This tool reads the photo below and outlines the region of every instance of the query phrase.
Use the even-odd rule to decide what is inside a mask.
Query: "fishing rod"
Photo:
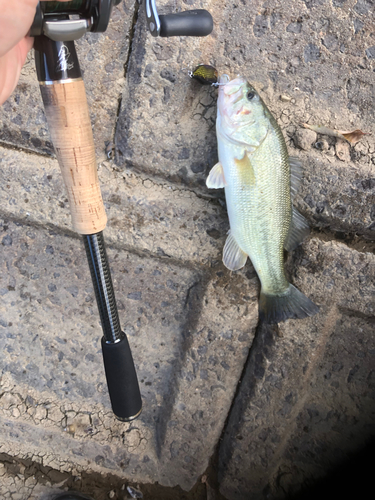
[[[85,89],[74,42],[88,32],[103,32],[107,29],[112,9],[122,0],[76,0],[68,2],[39,2],[29,35],[35,37],[34,43],[36,70],[50,133],[68,196],[73,228],[83,239],[93,284],[103,332],[101,344],[107,384],[113,412],[119,420],[130,421],[138,417],[142,409],[142,401],[136,372],[128,340],[121,328],[103,235],[107,221],[98,178],[94,143]],[[213,30],[212,16],[205,10],[196,10],[158,16],[155,0],[146,0],[145,5],[146,19],[152,36],[205,36]]]

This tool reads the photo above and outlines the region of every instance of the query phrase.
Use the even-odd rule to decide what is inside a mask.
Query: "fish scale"
[[[283,261],[284,246],[291,248],[302,241],[308,227],[307,222],[291,205],[291,169],[287,148],[281,131],[276,121],[252,86],[241,77],[231,81],[221,78],[219,88],[218,111],[216,127],[217,131],[219,163],[212,169],[207,180],[207,186],[211,188],[225,187],[225,193],[230,226],[230,232],[223,253],[223,262],[230,270],[237,270],[244,266],[249,256],[261,282],[261,290],[259,306],[260,317],[267,322],[274,323],[290,318],[302,318],[318,313],[318,307],[309,299],[286,280]],[[293,175],[296,180],[300,172],[295,169]]]
[[[283,190],[278,189],[283,180],[280,172],[289,168],[286,162],[272,161],[261,162],[262,157],[270,158],[274,157],[278,159],[280,155],[274,145],[274,135],[271,130],[261,146],[249,158],[254,170],[257,183],[246,191],[241,188],[243,181],[235,172],[235,165],[231,166],[233,183],[225,188],[226,198],[237,200],[233,205],[233,214],[230,218],[232,227],[236,228],[233,234],[240,247],[250,258],[262,282],[263,289],[274,293],[282,292],[288,286],[283,269],[283,245],[288,229],[287,224],[291,214],[290,196],[282,196]],[[274,231],[279,226],[283,226],[283,231]],[[275,182],[269,182],[270,177]],[[279,244],[275,245],[277,239]]]

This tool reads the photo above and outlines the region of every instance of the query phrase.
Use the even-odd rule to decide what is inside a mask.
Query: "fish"
[[[282,132],[275,119],[253,86],[244,77],[239,76],[232,80],[226,74],[219,77],[216,128],[219,161],[210,171],[205,184],[210,189],[224,188],[230,227],[223,251],[223,263],[232,272],[244,267],[249,257],[259,278],[261,285],[258,307],[260,321],[273,324],[290,319],[305,318],[318,313],[319,307],[287,280],[284,267],[284,249],[290,251],[297,247],[309,233],[309,225],[307,221],[292,204],[302,176],[302,166],[296,158],[289,156],[286,144]]]

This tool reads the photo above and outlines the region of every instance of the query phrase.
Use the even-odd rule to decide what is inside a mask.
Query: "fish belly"
[[[289,164],[279,155],[275,155],[273,149],[270,145],[265,144],[249,156],[250,161],[253,172],[242,172],[238,170],[234,158],[228,162],[228,157],[224,168],[227,185],[225,190],[231,233],[242,250],[249,256],[261,282],[263,293],[272,294],[282,293],[288,288],[289,284],[285,276],[283,260],[283,250],[291,220],[291,208],[289,172]]]

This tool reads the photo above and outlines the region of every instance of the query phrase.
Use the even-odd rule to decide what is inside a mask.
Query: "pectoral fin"
[[[297,247],[305,238],[309,233],[309,225],[307,221],[298,211],[298,210],[292,207],[292,217],[291,224],[288,235],[287,239],[284,246],[287,251],[291,251]]]
[[[206,181],[206,184],[209,189],[217,189],[222,188],[226,186],[226,181],[224,175],[224,171],[221,163],[219,161],[211,170]]]
[[[229,233],[225,243],[223,253],[223,262],[226,267],[230,270],[235,271],[245,266],[248,255],[241,250],[236,241],[230,232]]]

